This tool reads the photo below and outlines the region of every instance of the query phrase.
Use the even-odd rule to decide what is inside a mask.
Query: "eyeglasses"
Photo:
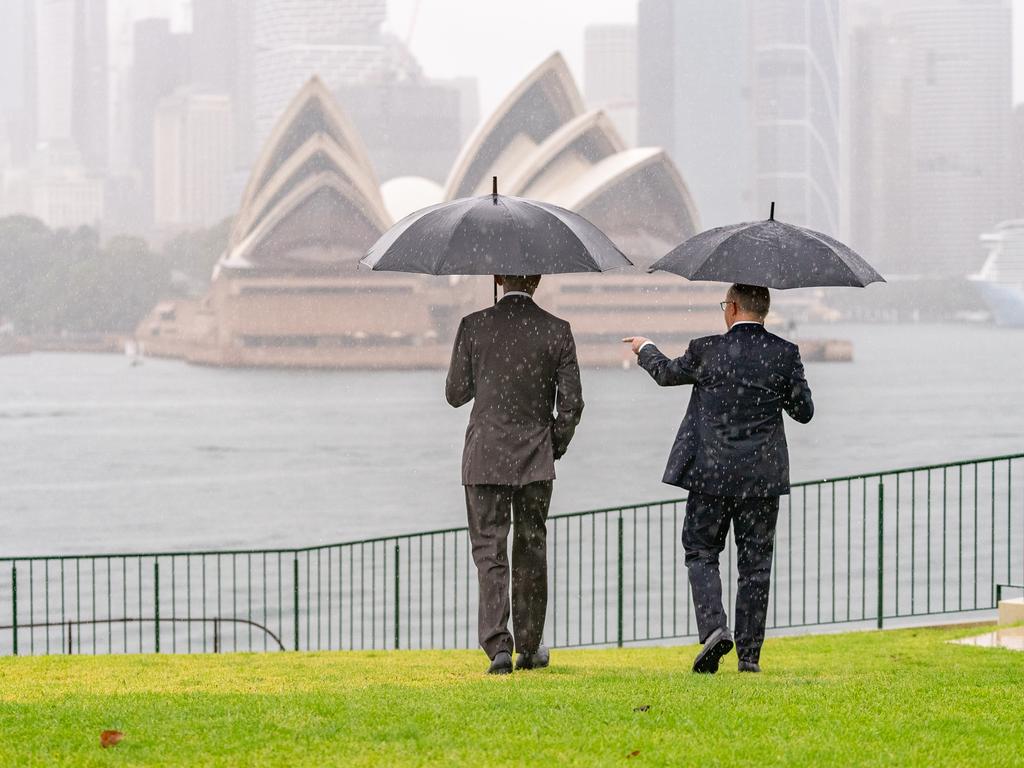
[[[720,304],[721,309],[723,312],[726,311],[727,306],[731,304],[736,304],[736,302],[734,301],[721,301]]]

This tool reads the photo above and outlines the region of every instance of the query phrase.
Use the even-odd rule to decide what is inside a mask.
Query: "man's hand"
[[[631,345],[632,352],[638,356],[641,347],[650,341],[648,338],[640,336],[623,337],[622,341]]]

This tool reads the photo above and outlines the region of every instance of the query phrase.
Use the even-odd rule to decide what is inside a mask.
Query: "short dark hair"
[[[736,283],[731,286],[728,291],[728,298],[736,303],[738,310],[763,318],[768,314],[770,306],[770,295],[767,287]]]
[[[502,284],[507,290],[514,291],[521,291],[532,294],[537,288],[541,279],[541,275],[501,275]]]

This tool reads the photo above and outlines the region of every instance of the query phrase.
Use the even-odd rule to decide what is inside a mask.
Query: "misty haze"
[[[1024,5],[1013,0],[609,0],[573,3],[460,3],[435,0],[1,0],[0,42],[0,655],[465,648],[485,651],[491,675],[542,669],[561,648],[700,642],[692,671],[710,674],[735,646],[739,671],[758,673],[761,644],[783,634],[1024,619],[1024,243]],[[431,760],[470,761],[455,747]],[[627,712],[648,704],[643,685]],[[837,761],[811,749],[800,760]],[[580,746],[580,765],[601,762]]]

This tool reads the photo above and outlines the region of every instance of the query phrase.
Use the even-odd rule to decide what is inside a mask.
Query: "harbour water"
[[[298,546],[465,524],[458,466],[468,409],[452,410],[443,400],[443,372],[319,372],[211,369],[151,358],[135,368],[119,355],[38,354],[0,357],[0,554],[13,555]],[[967,325],[801,327],[802,335],[852,339],[855,362],[808,364],[807,372],[818,410],[808,426],[787,422],[794,481],[1024,450],[1024,332]],[[667,452],[687,401],[689,388],[659,389],[642,370],[584,370],[585,413],[575,441],[559,465],[553,513],[671,498],[679,494],[659,482]]]

